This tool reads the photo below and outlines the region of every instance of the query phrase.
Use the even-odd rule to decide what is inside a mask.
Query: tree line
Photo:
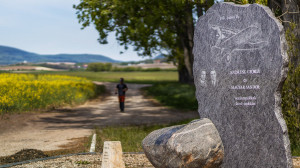
[[[176,71],[176,69],[170,69],[152,68],[148,68],[144,69],[141,67],[126,66],[124,67],[113,66],[113,64],[111,63],[89,63],[87,69],[86,69],[87,71],[100,72],[109,72],[107,71],[114,72],[136,72],[134,71],[142,72],[147,72],[164,71]]]

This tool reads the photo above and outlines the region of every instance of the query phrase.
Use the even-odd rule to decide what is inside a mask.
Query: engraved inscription
[[[230,75],[236,75],[251,74],[260,74],[261,73],[260,69],[251,69],[249,70],[234,70],[230,71]]]
[[[237,106],[254,106],[257,104],[256,101],[256,96],[248,96],[246,97],[236,97],[234,98],[236,102],[235,103],[234,105]],[[246,74],[253,75],[260,74],[261,72],[261,70],[259,69],[250,69],[248,70],[244,69],[242,70],[232,70],[228,73],[231,75],[248,75]],[[233,90],[260,90],[260,85],[256,84],[248,85],[238,84],[240,85],[234,85],[230,86],[230,89]],[[244,83],[247,83],[249,80],[245,78],[241,81]]]
[[[232,15],[234,16],[226,16],[228,17],[222,16],[221,15],[220,20],[226,20],[237,19],[241,18],[237,15]]]
[[[235,90],[259,90],[260,89],[260,85],[234,85],[236,86],[231,86],[230,89]]]
[[[236,100],[235,106],[255,106],[256,104],[256,96],[249,96],[245,97],[237,97],[233,98]]]

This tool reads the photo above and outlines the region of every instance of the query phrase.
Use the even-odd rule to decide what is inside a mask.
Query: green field
[[[119,82],[119,80],[122,76],[124,78],[126,83],[145,83],[149,84],[167,82],[177,82],[178,80],[178,73],[173,71],[167,71],[147,72],[98,72],[78,71],[60,71],[52,72],[43,71],[39,72],[31,72],[33,73],[52,74],[67,75],[80,77],[84,77],[88,79],[93,81],[110,82]]]

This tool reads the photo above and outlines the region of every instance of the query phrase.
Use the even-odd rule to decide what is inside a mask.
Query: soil
[[[49,156],[45,154],[42,151],[34,149],[24,149],[20,151],[13,155],[1,158],[0,157],[0,162],[3,163],[11,163],[20,162],[22,161],[35,159],[40,158],[44,158]]]
[[[134,84],[128,84],[129,89],[126,96],[125,105],[125,113],[120,113],[119,106],[117,97],[114,93],[116,83],[100,83],[96,83],[105,85],[110,94],[104,98],[99,98],[95,100],[87,102],[86,104],[75,107],[69,107],[53,110],[45,113],[37,112],[8,115],[0,117],[0,137],[1,141],[0,146],[0,157],[11,155],[23,149],[34,149],[44,151],[53,151],[66,150],[70,148],[80,140],[80,138],[91,136],[95,127],[114,126],[121,125],[139,125],[168,123],[191,118],[199,118],[197,111],[189,112],[185,112],[178,110],[165,107],[159,104],[152,99],[142,95],[140,88],[147,86],[148,85]]]

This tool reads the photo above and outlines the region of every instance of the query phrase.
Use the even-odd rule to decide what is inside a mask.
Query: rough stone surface
[[[292,167],[289,141],[287,132],[287,128],[281,112],[281,97],[280,92],[286,76],[287,62],[286,47],[283,28],[268,8],[258,4],[248,5],[236,5],[232,3],[217,3],[210,8],[204,16],[200,17],[195,28],[194,43],[194,72],[197,98],[199,107],[198,111],[201,117],[210,119],[217,128],[222,140],[224,146],[225,152],[224,160],[222,166],[228,168],[245,168],[254,167],[261,168]]]
[[[152,132],[143,140],[142,145],[145,153],[147,157],[154,167],[159,168],[173,168],[184,167],[195,168],[204,167],[209,168],[218,167],[221,165],[224,153],[223,146],[219,135],[213,123],[208,119],[203,119],[199,120],[195,120],[186,125],[182,125],[164,128]]]
[[[121,142],[119,141],[105,141],[104,143],[102,159],[102,163],[101,167],[104,168],[125,168],[125,166],[124,162],[122,158],[122,149]]]

